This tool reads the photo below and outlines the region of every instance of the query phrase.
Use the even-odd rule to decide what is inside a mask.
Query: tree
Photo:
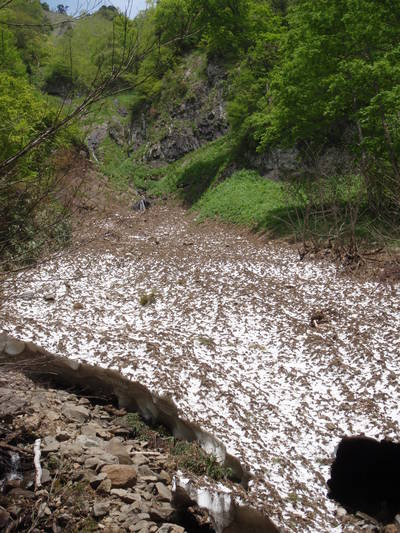
[[[370,163],[379,160],[381,168],[389,166],[398,191],[400,184],[399,162],[397,154],[400,147],[399,113],[400,103],[398,86],[400,82],[400,3],[389,0],[378,2],[371,0],[299,0],[290,8],[288,16],[289,29],[283,44],[283,54],[281,62],[272,75],[271,88],[265,97],[262,111],[258,115],[258,136],[263,146],[273,143],[291,145],[304,141],[320,145],[342,137],[343,130],[354,132],[352,149],[360,158],[361,163],[368,158]],[[364,164],[364,176],[369,185],[371,202],[380,203],[383,194],[380,180],[371,178]]]
[[[57,7],[57,11],[59,14],[63,14],[66,15],[68,10],[69,6],[66,6],[62,4],[58,4]]]

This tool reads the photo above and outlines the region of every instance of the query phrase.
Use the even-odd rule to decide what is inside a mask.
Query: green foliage
[[[175,441],[171,447],[171,453],[175,456],[178,468],[185,469],[197,475],[206,475],[217,481],[229,479],[233,479],[233,474],[232,470],[221,463],[218,460],[214,455],[205,453],[198,444],[194,442],[179,441]]]
[[[239,139],[243,139],[251,143],[251,138],[253,131],[253,115],[258,109],[260,100],[264,97],[271,70],[279,58],[279,46],[283,33],[283,18],[275,14],[268,0],[259,2],[252,2],[249,7],[248,22],[248,44],[243,58],[231,72],[230,81],[230,100],[228,104],[228,113],[231,126]]]
[[[277,218],[281,218],[286,208],[284,191],[281,183],[262,178],[254,171],[242,170],[237,172],[215,187],[211,187],[193,207],[199,214],[199,219],[210,218],[217,218],[231,223],[245,225],[255,228],[261,228],[267,229],[276,226]]]
[[[306,140],[320,145],[341,137],[344,128],[353,126],[352,147],[356,154],[380,160],[382,166],[386,162],[394,175],[400,177],[399,165],[397,153],[400,146],[399,126],[400,96],[400,46],[400,4],[387,0],[377,3],[371,0],[343,0],[332,2],[321,0],[301,0],[293,4],[288,16],[289,30],[282,46],[283,56],[279,66],[273,72],[270,92],[265,99],[263,109],[256,118],[258,135],[263,147],[272,142],[289,145]],[[378,183],[369,181],[371,196],[376,203],[377,197],[373,190]],[[378,195],[383,194],[378,186]]]
[[[191,48],[199,39],[200,33],[200,29],[196,23],[196,2],[193,0],[160,0],[155,11],[155,33],[160,39],[162,43],[166,43],[171,42],[176,52],[181,53]]]
[[[56,34],[52,35],[49,45],[54,48],[44,70],[45,88],[48,92],[62,95],[67,94],[73,87],[78,94],[89,90],[95,80],[100,81],[104,73],[109,73],[110,56],[113,48],[113,21],[99,14],[90,17],[84,18],[72,26],[60,36]]]

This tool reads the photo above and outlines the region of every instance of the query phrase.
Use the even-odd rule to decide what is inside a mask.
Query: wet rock
[[[109,502],[105,502],[101,501],[103,502],[95,502],[93,508],[93,514],[96,518],[100,518],[108,514],[109,512],[110,507],[110,503]]]
[[[62,414],[69,420],[80,423],[83,423],[88,420],[90,414],[87,408],[80,406],[75,405],[71,403],[72,404],[65,404],[62,409]]]
[[[172,498],[172,494],[170,489],[167,486],[160,482],[157,482],[155,486],[158,494],[158,498],[162,501],[170,502]]]
[[[137,478],[138,473],[136,468],[132,465],[107,465],[102,468],[102,472],[106,473],[108,477],[112,484],[112,488],[127,488],[132,487],[136,484]]]

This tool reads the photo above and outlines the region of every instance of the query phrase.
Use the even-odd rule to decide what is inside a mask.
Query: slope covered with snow
[[[179,209],[158,207],[148,213],[111,217],[98,224],[100,239],[12,277],[5,282],[0,318],[4,330],[17,338],[33,341],[53,353],[116,369],[160,395],[172,397],[183,417],[197,423],[223,441],[229,450],[255,473],[249,489],[249,501],[264,508],[269,517],[285,531],[320,532],[344,530],[334,515],[335,506],[327,499],[326,483],[333,450],[343,436],[358,434],[400,440],[399,420],[400,390],[400,313],[399,286],[353,280],[339,274],[333,265],[298,260],[297,254],[288,247],[271,244],[213,223],[198,226]],[[317,311],[323,311],[324,323],[312,328],[311,317]],[[154,292],[155,303],[141,306],[140,295]]]

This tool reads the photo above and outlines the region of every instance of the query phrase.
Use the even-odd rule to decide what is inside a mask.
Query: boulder
[[[158,495],[159,500],[163,501],[170,502],[172,498],[172,494],[170,489],[167,486],[160,482],[156,483],[156,488]]]
[[[123,465],[131,465],[132,461],[127,450],[118,438],[114,437],[108,443],[105,449],[109,453],[114,456],[118,458],[119,463]]]
[[[83,423],[89,419],[89,413],[88,409],[83,406],[76,405],[71,403],[68,403],[63,406],[62,410],[62,414],[63,414],[65,418],[74,422]]]
[[[132,487],[136,484],[137,478],[138,473],[136,468],[132,465],[107,465],[102,468],[102,472],[106,473],[112,485],[112,488],[128,488]]]

